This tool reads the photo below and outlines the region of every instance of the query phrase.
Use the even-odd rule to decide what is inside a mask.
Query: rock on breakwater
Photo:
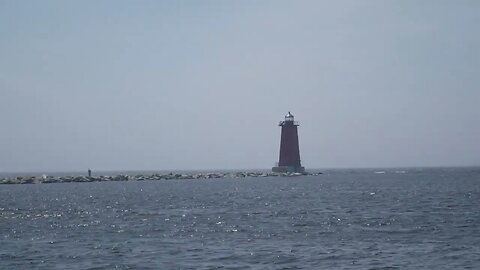
[[[231,178],[235,179],[253,177],[292,177],[306,175],[310,175],[314,176],[322,173],[284,173],[262,172],[225,172],[203,173],[191,173],[187,174],[183,173],[172,173],[174,172],[166,174],[156,174],[146,175],[142,174],[132,175],[122,175],[124,174],[109,176],[110,175],[98,176],[49,176],[45,175],[39,176],[21,176],[0,178],[0,184],[25,184],[48,183],[58,183],[81,182],[100,182],[123,181],[134,181],[157,180],[172,180],[195,179],[201,180],[202,179],[212,179]]]

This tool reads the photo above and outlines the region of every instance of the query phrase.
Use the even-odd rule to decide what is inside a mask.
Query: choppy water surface
[[[0,185],[0,269],[214,269],[219,268],[236,269],[441,269],[480,268],[480,168],[464,168],[462,169],[386,170],[382,173],[375,170],[335,170],[316,177],[197,180],[19,185]]]

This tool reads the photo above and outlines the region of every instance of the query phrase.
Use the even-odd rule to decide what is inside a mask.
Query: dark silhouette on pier
[[[281,132],[280,152],[278,165],[272,168],[272,172],[291,172],[302,173],[306,171],[301,165],[299,146],[298,133],[297,127],[299,126],[298,122],[294,121],[294,117],[289,111],[285,118],[286,119],[278,124],[282,127]]]

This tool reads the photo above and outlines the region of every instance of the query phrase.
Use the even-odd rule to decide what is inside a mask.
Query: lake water
[[[0,269],[278,269],[480,269],[480,168],[441,168],[435,169],[398,169],[328,170],[321,176],[306,176],[290,178],[269,178],[79,183],[23,185],[0,185]]]

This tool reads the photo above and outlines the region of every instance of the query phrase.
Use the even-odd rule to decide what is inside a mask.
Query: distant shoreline
[[[429,171],[443,170],[448,171],[452,170],[480,172],[480,166],[445,166],[443,167],[384,167],[374,168],[334,168],[312,169],[305,173],[276,173],[266,170],[250,170],[246,169],[242,170],[154,170],[143,171],[137,170],[101,171],[94,171],[92,176],[87,176],[87,172],[22,172],[9,172],[0,173],[0,184],[26,184],[49,183],[89,182],[137,181],[150,180],[174,180],[191,179],[242,178],[265,177],[277,177],[314,176],[324,174],[329,174],[341,171],[352,173],[363,172],[368,172],[376,174],[405,173],[425,173]]]
[[[183,174],[210,173],[255,172],[268,173],[272,170],[271,169],[263,168],[248,168],[226,169],[177,169],[172,169],[96,169],[91,171],[96,175],[117,175],[124,174],[129,175],[138,174],[142,174],[146,175],[151,174],[167,174],[171,172]],[[435,166],[400,166],[372,167],[368,166],[362,167],[308,167],[308,171],[312,172],[329,171],[349,171],[382,170],[386,171],[393,170],[409,170],[407,171],[446,169],[480,169],[480,165],[441,165]],[[9,178],[20,176],[48,175],[57,176],[79,176],[86,175],[87,171],[86,169],[84,170],[40,170],[38,171],[34,170],[18,171],[0,170],[0,179]]]
[[[203,173],[175,173],[171,172],[166,174],[154,173],[156,174],[138,174],[134,175],[120,174],[111,176],[107,175],[97,176],[51,176],[47,175],[35,176],[22,176],[4,177],[0,178],[0,184],[35,184],[64,183],[77,182],[75,183],[90,182],[107,182],[130,181],[162,180],[191,180],[231,178],[231,179],[261,177],[290,177],[310,175],[313,176],[323,174],[321,173],[284,173],[262,172],[225,172]]]

